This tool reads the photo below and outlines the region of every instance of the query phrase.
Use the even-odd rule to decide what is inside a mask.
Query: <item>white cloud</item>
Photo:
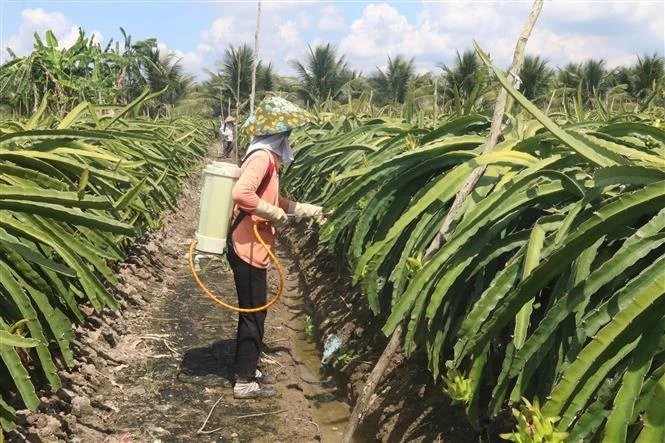
[[[543,22],[553,25],[576,24],[580,30],[586,27],[591,27],[590,32],[594,32],[595,28],[603,27],[605,33],[611,34],[615,31],[617,26],[622,26],[635,29],[644,38],[648,38],[648,34],[661,42],[661,49],[664,37],[665,27],[665,4],[662,2],[646,0],[647,1],[609,1],[600,3],[588,2],[552,2],[543,9]]]
[[[553,0],[544,3],[536,28],[575,28],[591,33],[595,31],[587,29],[601,22],[612,22],[616,24],[637,24],[652,31],[656,31],[656,36],[663,37],[664,7],[662,2],[654,0],[610,1],[573,1],[567,0],[559,1]],[[439,28],[446,31],[455,30],[462,31],[468,36],[492,33],[519,33],[531,9],[531,2],[520,1],[506,2],[467,1],[463,1],[432,3],[423,1],[423,7],[418,19],[426,18],[437,24]],[[612,33],[614,27],[608,26],[605,32]],[[558,29],[565,34],[568,29]]]
[[[266,63],[271,63],[280,74],[292,72],[287,62],[296,54],[300,54],[306,46],[301,34],[302,30],[312,26],[312,17],[308,10],[303,10],[302,2],[287,2],[262,4],[262,9],[259,48],[259,58]],[[223,60],[225,52],[230,45],[237,46],[247,44],[253,49],[256,14],[256,5],[247,1],[231,9],[221,10],[224,15],[214,19],[208,28],[200,32],[200,40],[194,51],[182,53],[183,63],[188,70],[204,80],[203,67],[215,71],[215,62]],[[308,8],[314,8],[312,4],[308,3]]]
[[[443,32],[461,31],[467,39],[472,35],[488,32],[505,32],[513,28],[528,14],[530,3],[520,2],[491,2],[458,1],[454,2],[432,3],[423,3],[423,8],[418,17],[419,21],[428,21]]]
[[[375,66],[384,64],[388,56],[395,56],[400,54],[410,57],[428,56],[433,67],[434,57],[440,57],[451,52],[450,43],[450,37],[434,29],[429,22],[423,22],[416,26],[409,23],[406,18],[390,5],[383,3],[367,5],[360,18],[352,22],[350,33],[340,42],[340,52],[348,55],[351,64],[364,70],[372,70]]]
[[[303,59],[307,52],[307,44],[329,43],[337,46],[339,55],[345,55],[352,68],[368,73],[376,67],[385,65],[388,56],[402,55],[415,58],[417,70],[435,69],[436,63],[452,63],[456,50],[463,51],[471,48],[472,39],[476,39],[500,66],[505,67],[511,60],[517,37],[529,12],[531,3],[526,1],[455,1],[383,4],[365,4],[359,16],[352,20],[347,7],[333,2],[285,1],[262,3],[260,57],[266,62],[272,62],[277,73],[294,74],[288,62],[294,58]],[[608,67],[634,62],[636,53],[663,52],[664,7],[662,2],[652,1],[629,2],[613,1],[555,1],[546,2],[527,49],[527,53],[538,54],[550,60],[553,66],[591,58],[605,58]],[[256,13],[256,2],[221,3],[216,16],[212,15],[209,26],[199,32],[199,39],[193,47],[170,49],[179,57],[187,70],[204,79],[203,68],[215,69],[215,62],[222,60],[229,45],[249,44],[253,48]],[[20,55],[28,53],[33,46],[33,33],[53,29],[62,46],[71,45],[78,35],[78,27],[62,14],[34,8],[23,10],[17,32],[4,41]]]
[[[285,23],[278,26],[278,35],[285,43],[290,44],[294,43],[298,40],[299,36],[298,29],[294,21],[289,21]]]
[[[474,38],[482,48],[489,52],[494,60],[500,63],[507,63],[511,58],[519,32],[529,12],[529,4],[522,2],[486,2],[460,1],[458,2],[432,3],[424,3],[422,11],[418,16],[418,22],[429,25],[433,32],[448,37],[449,50],[442,53],[437,61],[447,63],[451,61],[456,51],[462,52],[471,48]]]
[[[630,23],[647,23],[648,28],[655,23],[663,24],[663,2],[647,0],[645,1],[605,1],[601,2],[581,1],[577,2],[563,1],[556,1],[548,2],[543,9],[543,19],[548,20],[556,20],[571,23],[587,23],[601,20],[619,18]]]
[[[319,37],[317,37],[309,42],[308,45],[312,48],[329,43],[329,42]],[[305,50],[300,50],[299,53],[303,53],[304,51]]]
[[[280,0],[276,1],[270,1],[262,3],[262,12],[275,13],[286,12],[295,10],[302,11],[302,10],[313,6],[315,3],[309,0],[305,1],[297,0],[285,1],[287,0]],[[252,2],[244,2],[250,10],[256,11],[256,3]]]
[[[209,44],[205,43],[199,43],[196,48],[196,52],[203,53],[210,53],[214,51],[214,47]]]
[[[200,51],[194,51],[184,52],[177,49],[171,49],[165,44],[158,41],[157,45],[160,55],[172,54],[179,62],[183,66],[187,72],[194,73],[201,72],[204,66],[204,60]]]
[[[41,35],[43,39],[47,30],[52,30],[58,41],[58,48],[67,48],[73,45],[76,41],[79,35],[79,26],[75,25],[62,14],[58,12],[48,12],[41,8],[25,9],[21,11],[21,21],[19,25],[17,33],[9,37],[5,42],[5,46],[8,47],[19,56],[26,55],[32,51],[34,43],[34,33],[36,32]],[[104,38],[100,32],[95,30],[87,36],[93,37],[94,41],[99,43]],[[2,47],[2,55],[0,55],[0,62],[4,62],[6,55]]]
[[[560,67],[570,62],[579,63],[591,58],[596,59],[605,59],[607,68],[612,68],[622,65],[630,64],[635,62],[635,57],[632,53],[619,50],[613,46],[611,37],[576,34],[566,35],[561,35],[547,29],[535,29],[529,41],[529,53],[540,56],[548,60],[551,66],[556,66]]]
[[[321,10],[321,14],[319,19],[317,25],[318,30],[325,32],[336,32],[344,30],[345,24],[344,19],[341,11],[333,5],[327,5]]]
[[[171,49],[175,56],[179,58],[181,63],[187,72],[191,73],[201,80],[207,78],[203,69],[209,69],[215,71],[215,62],[222,60],[226,51],[230,45],[237,47],[242,44],[253,42],[253,25],[250,29],[235,16],[224,16],[214,19],[208,28],[201,31],[199,43],[192,51],[184,51],[177,49]]]
[[[245,42],[249,42],[254,36],[247,26],[236,27],[238,19],[234,16],[226,16],[214,20],[209,28],[201,32],[201,36],[202,44],[214,47],[225,47],[231,44],[236,45]]]
[[[350,32],[341,40],[340,51],[348,54],[351,64],[367,69],[375,65],[383,65],[388,55],[401,54],[414,57],[419,70],[432,67],[438,62],[449,63],[453,60],[455,52],[471,49],[473,38],[489,53],[497,64],[504,67],[510,63],[518,36],[530,12],[530,2],[481,2],[477,1],[437,2],[424,2],[414,21],[410,21],[393,6],[386,4],[371,4],[364,8],[362,16],[352,22]],[[605,58],[608,68],[633,63],[637,52],[651,52],[649,45],[662,53],[664,7],[662,2],[589,2],[552,1],[546,2],[527,46],[527,53],[539,54],[550,60],[552,65],[562,65],[571,61],[579,62],[591,58]]]
[[[302,29],[310,29],[312,25],[312,16],[309,14],[305,12],[300,12],[298,15],[297,20],[298,26]]]

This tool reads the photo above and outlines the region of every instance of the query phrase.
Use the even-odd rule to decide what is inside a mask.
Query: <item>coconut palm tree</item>
[[[269,63],[265,66],[259,62],[257,69],[256,83],[257,95],[257,99],[260,100],[264,96],[267,91],[272,91],[276,89],[277,81],[277,74],[275,73],[271,63]]]
[[[350,70],[343,56],[338,57],[336,53],[336,48],[329,43],[312,48],[308,45],[308,52],[304,64],[296,60],[291,62],[292,67],[296,70],[300,85],[300,92],[303,99],[312,103],[316,103],[329,99],[334,99],[339,98],[342,92],[342,87],[349,81],[356,77],[356,74]]]
[[[247,49],[242,47],[236,48],[230,46],[227,50],[224,59],[218,63],[220,69],[216,72],[205,70],[208,78],[196,87],[192,97],[199,101],[201,107],[206,109],[201,113],[216,116],[222,112],[226,115],[229,98],[233,108],[235,108],[238,77],[238,67],[240,67],[240,98],[241,110],[246,107],[251,89],[249,73],[251,73],[251,57],[253,51],[249,53],[250,59],[247,59]],[[279,88],[280,81],[271,64],[264,65],[260,61],[257,67],[256,99],[260,100],[264,96],[266,91],[272,91]],[[219,106],[223,105],[223,111]],[[244,67],[249,61],[250,64]],[[224,101],[222,105],[220,100]]]
[[[587,104],[593,99],[595,94],[602,95],[610,85],[610,74],[605,68],[605,61],[601,59],[589,59],[582,63],[567,63],[564,67],[559,69],[557,76],[557,84],[561,87],[577,90],[581,86],[581,92],[583,103]]]
[[[577,89],[578,85],[582,81],[583,77],[581,64],[571,62],[562,67],[558,68],[558,72],[556,76],[557,84],[562,87],[573,89]]]
[[[224,95],[229,94],[232,99],[233,107],[243,107],[245,102],[248,100],[251,90],[251,75],[253,60],[253,50],[249,45],[245,44],[237,47],[230,45],[225,52],[224,58],[220,65],[222,76],[225,81],[226,90]]]
[[[605,60],[601,59],[589,59],[584,62],[581,67],[583,82],[583,87],[585,98],[590,98],[594,96],[594,92],[601,96],[608,86],[607,80],[609,74],[605,68]]]
[[[391,102],[398,103],[404,103],[410,83],[414,78],[414,73],[415,67],[413,58],[408,60],[401,55],[398,55],[394,58],[388,57],[388,64],[385,71],[377,67],[377,72],[369,79],[376,92],[377,101],[383,104]]]
[[[199,103],[199,107],[203,115],[218,116],[222,113],[226,115],[229,99],[232,97],[227,80],[221,72],[206,71],[208,78],[195,87],[190,97],[190,100],[195,100]]]
[[[117,86],[121,91],[122,103],[128,103],[134,98],[141,94],[144,89],[150,87],[150,83],[149,76],[155,76],[159,73],[163,74],[160,64],[160,57],[156,38],[150,38],[132,43],[132,37],[121,26],[120,30],[123,36],[124,47],[121,53],[119,54],[122,58],[120,62],[121,66],[121,71],[118,76],[117,81]]]
[[[608,81],[612,86],[624,85],[626,89],[632,92],[632,88],[634,83],[634,73],[632,68],[624,66],[619,66],[612,71]]]
[[[232,106],[235,108],[237,104],[241,110],[248,106],[248,103],[251,92],[251,76],[254,57],[253,49],[246,44],[236,47],[230,44],[225,53],[224,58],[218,65],[220,70],[219,75],[210,73],[209,74],[217,87],[222,87],[224,95],[232,98]],[[261,96],[261,91],[271,91],[274,87],[274,75],[272,65],[264,66],[260,60],[257,66],[257,81],[256,85],[257,97]],[[216,91],[217,97],[220,91]]]
[[[438,64],[438,67],[442,69],[444,76],[443,98],[448,102],[454,101],[459,112],[463,106],[466,109],[470,109],[482,95],[482,91],[489,85],[489,75],[487,69],[478,56],[473,50],[467,50],[462,53],[456,52],[456,58],[454,64],[450,66],[443,64]]]
[[[166,88],[165,92],[158,96],[153,106],[152,115],[156,115],[163,114],[167,107],[174,107],[190,92],[194,82],[194,77],[185,73],[179,59],[172,53],[164,55],[157,53],[158,59],[155,69],[148,70],[147,78],[148,84],[151,90],[156,91],[161,90]]]
[[[547,66],[548,61],[538,56],[534,56],[526,55],[524,61],[523,66],[520,73],[520,77],[522,81],[520,89],[523,94],[531,101],[538,101],[544,99],[548,95],[550,87],[550,83],[553,76],[552,70]]]
[[[632,67],[633,77],[633,82],[631,90],[636,98],[643,98],[647,96],[658,87],[662,85],[665,77],[665,58],[654,53],[653,55],[638,56],[638,62]]]
[[[455,62],[452,66],[441,64],[437,65],[444,71],[446,81],[449,87],[456,89],[463,98],[470,96],[474,88],[479,84],[487,81],[487,73],[481,60],[473,50],[466,50],[461,54],[457,50]]]
[[[608,88],[605,94],[605,101],[608,108],[611,111],[622,106],[627,102],[632,102],[634,95],[633,89],[634,83],[634,73],[632,67],[620,66],[610,72],[607,77],[607,82]]]

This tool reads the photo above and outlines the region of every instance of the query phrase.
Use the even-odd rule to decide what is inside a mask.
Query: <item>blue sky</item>
[[[517,36],[530,10],[531,1],[447,1],[358,2],[264,1],[260,46],[260,57],[272,62],[278,72],[292,75],[288,60],[304,58],[308,46],[330,41],[344,54],[353,68],[367,73],[386,63],[387,57],[402,54],[414,58],[419,71],[435,70],[438,63],[452,63],[456,50],[469,49],[473,38],[500,64],[507,65],[511,58]],[[163,50],[175,52],[189,71],[202,78],[204,68],[213,69],[229,44],[253,43],[256,9],[256,2],[174,1],[27,1],[3,0],[0,4],[0,33],[3,61],[7,59],[6,46],[23,56],[31,50],[34,32],[42,33],[52,28],[63,46],[71,44],[80,25],[88,34],[93,33],[105,44],[110,39],[120,40],[119,26],[124,27],[134,40],[155,37]],[[547,0],[527,48],[527,53],[542,55],[555,66],[592,58],[604,58],[609,67],[633,63],[637,54],[664,53],[664,25],[665,7],[663,1],[567,1]]]

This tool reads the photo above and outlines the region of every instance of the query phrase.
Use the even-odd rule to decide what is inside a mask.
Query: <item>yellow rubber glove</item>
[[[279,227],[285,225],[288,221],[288,217],[285,211],[281,208],[277,206],[270,204],[263,200],[260,200],[254,214],[267,220],[273,223],[274,226]]]

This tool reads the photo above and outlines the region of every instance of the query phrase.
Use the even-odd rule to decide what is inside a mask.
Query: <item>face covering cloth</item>
[[[243,158],[243,162],[251,152],[261,149],[264,149],[273,152],[279,156],[283,164],[287,164],[293,161],[293,153],[286,133],[279,133],[277,134],[255,137],[250,144],[244,157]]]

